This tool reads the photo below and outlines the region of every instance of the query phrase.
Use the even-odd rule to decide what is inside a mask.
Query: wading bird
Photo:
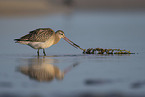
[[[65,36],[63,31],[61,30],[59,30],[55,32],[50,28],[40,28],[35,30],[28,32],[30,33],[26,35],[21,37],[20,39],[13,39],[17,42],[16,43],[24,44],[29,46],[35,49],[38,49],[37,54],[39,57],[39,50],[42,49],[43,49],[43,53],[45,57],[46,56],[45,49],[46,48],[47,48],[53,45],[58,43],[60,40],[62,38],[70,44],[76,48],[81,48],[76,44],[74,43],[66,37]]]

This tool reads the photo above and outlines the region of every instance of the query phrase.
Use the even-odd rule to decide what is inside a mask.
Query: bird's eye
[[[63,33],[59,33],[62,35],[63,35]]]

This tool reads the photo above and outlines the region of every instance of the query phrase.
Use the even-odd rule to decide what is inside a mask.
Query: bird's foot
[[[46,56],[45,49],[43,49],[43,53],[45,57]]]

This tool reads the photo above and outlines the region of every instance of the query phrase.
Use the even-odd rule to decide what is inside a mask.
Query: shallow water
[[[1,64],[0,73],[0,97],[21,97],[28,96],[46,97],[50,96],[55,97],[82,97],[86,96],[93,97],[109,97],[129,97],[145,97],[145,76],[144,78],[145,70],[145,64],[144,66],[145,58],[145,44],[144,46],[145,38],[145,26],[145,12],[97,12],[74,12],[70,14],[65,14],[51,15],[39,17],[31,18],[0,18],[0,45],[0,66]],[[36,50],[26,46],[14,43],[13,39],[18,38],[23,35],[27,34],[28,32],[37,28],[42,28],[49,27],[55,30],[55,31],[59,29],[63,30],[68,38],[73,41],[79,45],[83,48],[94,48],[98,47],[107,48],[117,48],[129,50],[136,53],[132,55],[84,55],[81,50],[74,48],[62,39],[58,44],[46,49],[47,57],[40,56],[39,59],[36,55]],[[63,80],[57,80],[55,77],[53,80],[45,82],[39,81],[35,79],[31,79],[28,75],[25,75],[17,70],[18,67],[25,66],[37,65],[41,64],[50,64],[58,67],[61,72],[67,68],[72,67],[64,76]],[[72,66],[77,63],[77,66],[73,67]],[[41,55],[43,55],[41,50]]]

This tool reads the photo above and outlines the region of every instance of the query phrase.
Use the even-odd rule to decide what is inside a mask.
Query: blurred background
[[[53,13],[60,13],[64,12],[64,13],[72,11],[72,9],[76,11],[79,10],[144,10],[145,8],[145,0],[0,0],[0,10],[1,16],[11,16],[16,15],[14,16],[32,15],[49,15]]]
[[[145,65],[144,67],[145,59],[145,44],[144,46],[145,38],[145,0],[0,0],[0,69],[0,97],[49,97],[93,97],[145,97],[145,76],[144,78],[145,70]],[[90,48],[117,48],[129,50],[137,54],[133,55],[85,55],[78,49],[76,49],[71,46],[62,39],[59,43],[47,49],[46,50],[47,57],[40,57],[38,60],[36,50],[24,45],[16,44],[13,39],[19,38],[24,35],[38,28],[51,28],[55,31],[59,30],[63,30],[68,38],[85,49]],[[46,61],[46,64],[51,64],[57,66],[61,71],[65,68],[73,65],[71,64],[80,63],[67,74],[63,77],[65,78],[61,81],[54,80],[51,82],[39,82],[31,79],[27,76],[25,76],[16,70],[17,66],[25,65],[38,65],[41,60]],[[41,50],[40,55],[43,55]]]

